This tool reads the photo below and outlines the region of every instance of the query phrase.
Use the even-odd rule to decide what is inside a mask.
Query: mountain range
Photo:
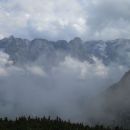
[[[29,62],[33,62],[38,59],[41,55],[45,57],[44,61],[46,59],[51,62],[54,63],[58,60],[56,59],[62,60],[67,55],[77,58],[82,61],[88,60],[91,64],[93,61],[93,57],[95,57],[103,61],[104,64],[109,64],[113,62],[119,63],[120,65],[124,65],[129,67],[130,65],[129,56],[130,58],[130,40],[128,39],[120,39],[104,41],[100,40],[87,41],[83,41],[79,38],[77,37],[72,40],[68,42],[64,40],[53,41],[49,41],[45,39],[38,39],[30,40],[18,38],[13,37],[15,36],[10,36],[10,37],[0,40],[0,50],[1,50],[7,53],[13,61],[17,64],[23,64]]]

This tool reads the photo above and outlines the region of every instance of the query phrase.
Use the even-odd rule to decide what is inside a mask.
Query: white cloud
[[[6,67],[11,66],[13,62],[9,60],[9,55],[1,51],[0,52],[0,76],[7,76],[8,74]]]
[[[4,27],[6,27],[6,29],[2,28],[3,34],[6,35],[14,34],[17,36],[27,37],[31,38],[38,37],[46,37],[52,39],[59,39],[59,35],[60,33],[60,38],[64,38],[67,39],[76,35],[81,35],[83,32],[86,25],[85,24],[85,17],[84,12],[81,6],[77,0],[69,0],[71,1],[63,0],[59,0],[56,2],[52,0],[47,0],[49,1],[43,0],[39,0],[35,1],[31,0],[24,0],[20,1],[16,0],[12,0],[12,1],[1,2],[0,14],[1,18],[1,22]]]
[[[87,76],[89,75],[90,77],[87,78],[91,78],[91,75],[90,73],[92,73],[96,76],[100,76],[100,78],[104,78],[107,74],[107,70],[108,71],[106,66],[101,62],[103,61],[100,61],[94,57],[95,64],[92,64],[86,61],[82,62],[81,62],[77,59],[75,59],[71,57],[67,56],[65,59],[65,61],[60,63],[60,67],[65,69],[62,69],[62,71],[66,71],[64,73],[72,72],[76,74],[79,79],[86,79],[86,75]],[[92,77],[94,77],[93,75]]]
[[[35,1],[31,0],[21,0],[23,1],[15,0],[10,0],[12,1],[7,0],[3,1],[0,1],[0,25],[1,31],[0,36],[1,38],[5,36],[12,35],[29,38],[41,37],[53,40],[60,39],[65,39],[69,40],[76,36],[80,36],[84,39],[106,39],[125,38],[129,38],[130,32],[130,14],[129,12],[130,4],[129,0],[90,0],[92,1],[86,0],[59,0],[56,2],[53,0],[39,0]]]
[[[26,67],[27,71],[32,72],[30,73],[38,76],[42,76],[42,77],[46,76],[46,74],[44,70],[43,71],[42,67],[38,66],[28,66]]]
[[[130,6],[130,1],[128,0],[93,0],[91,1],[85,1],[88,9],[86,9],[88,16],[88,24],[89,28],[88,37],[90,37],[92,39],[108,39],[125,38],[130,38],[129,35],[130,35],[129,31],[130,31],[129,25],[130,21],[130,14],[128,10],[129,10]]]

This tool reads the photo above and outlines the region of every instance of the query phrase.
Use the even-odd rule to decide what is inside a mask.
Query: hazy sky
[[[95,39],[105,39],[126,38],[130,38],[130,0],[0,0],[0,38],[7,36],[13,35],[19,37],[29,38],[31,39],[37,37],[46,38],[51,40],[64,39],[69,40],[76,36],[78,36],[86,40]]]

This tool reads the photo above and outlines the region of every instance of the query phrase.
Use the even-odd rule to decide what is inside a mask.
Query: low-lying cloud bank
[[[73,58],[67,55],[64,60],[60,62],[55,66],[53,66],[48,70],[42,65],[36,62],[32,64],[28,64],[23,66],[15,66],[13,62],[9,60],[9,55],[1,51],[0,54],[0,116],[4,116],[15,117],[21,115],[42,116],[46,115],[47,116],[49,115],[53,117],[57,116],[57,115],[64,119],[70,119],[73,121],[82,121],[86,122],[90,119],[87,118],[91,115],[90,106],[86,106],[92,102],[93,102],[93,98],[108,87],[119,80],[122,76],[128,69],[124,66],[121,66],[117,64],[113,63],[107,66],[103,64],[99,59],[93,58],[95,62],[92,64],[86,61],[82,62],[77,59]],[[96,108],[96,103],[95,106]]]

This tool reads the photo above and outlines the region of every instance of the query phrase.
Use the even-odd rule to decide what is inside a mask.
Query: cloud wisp
[[[9,56],[2,51],[0,54],[0,112],[0,116],[16,117],[21,115],[42,116],[47,115],[52,117],[59,116],[64,119],[70,119],[73,121],[87,121],[86,116],[87,118],[90,113],[87,105],[91,102],[93,102],[93,97],[94,97],[101,92],[110,85],[114,83],[120,79],[123,74],[127,71],[126,67],[115,64],[113,64],[106,66],[98,59],[94,58],[95,63],[91,64],[86,61],[82,62],[76,59],[69,56],[66,56],[65,60],[61,61],[56,66],[52,66],[50,70],[46,70],[43,66],[35,63],[30,66],[28,65],[19,67],[14,65],[9,59]]]

